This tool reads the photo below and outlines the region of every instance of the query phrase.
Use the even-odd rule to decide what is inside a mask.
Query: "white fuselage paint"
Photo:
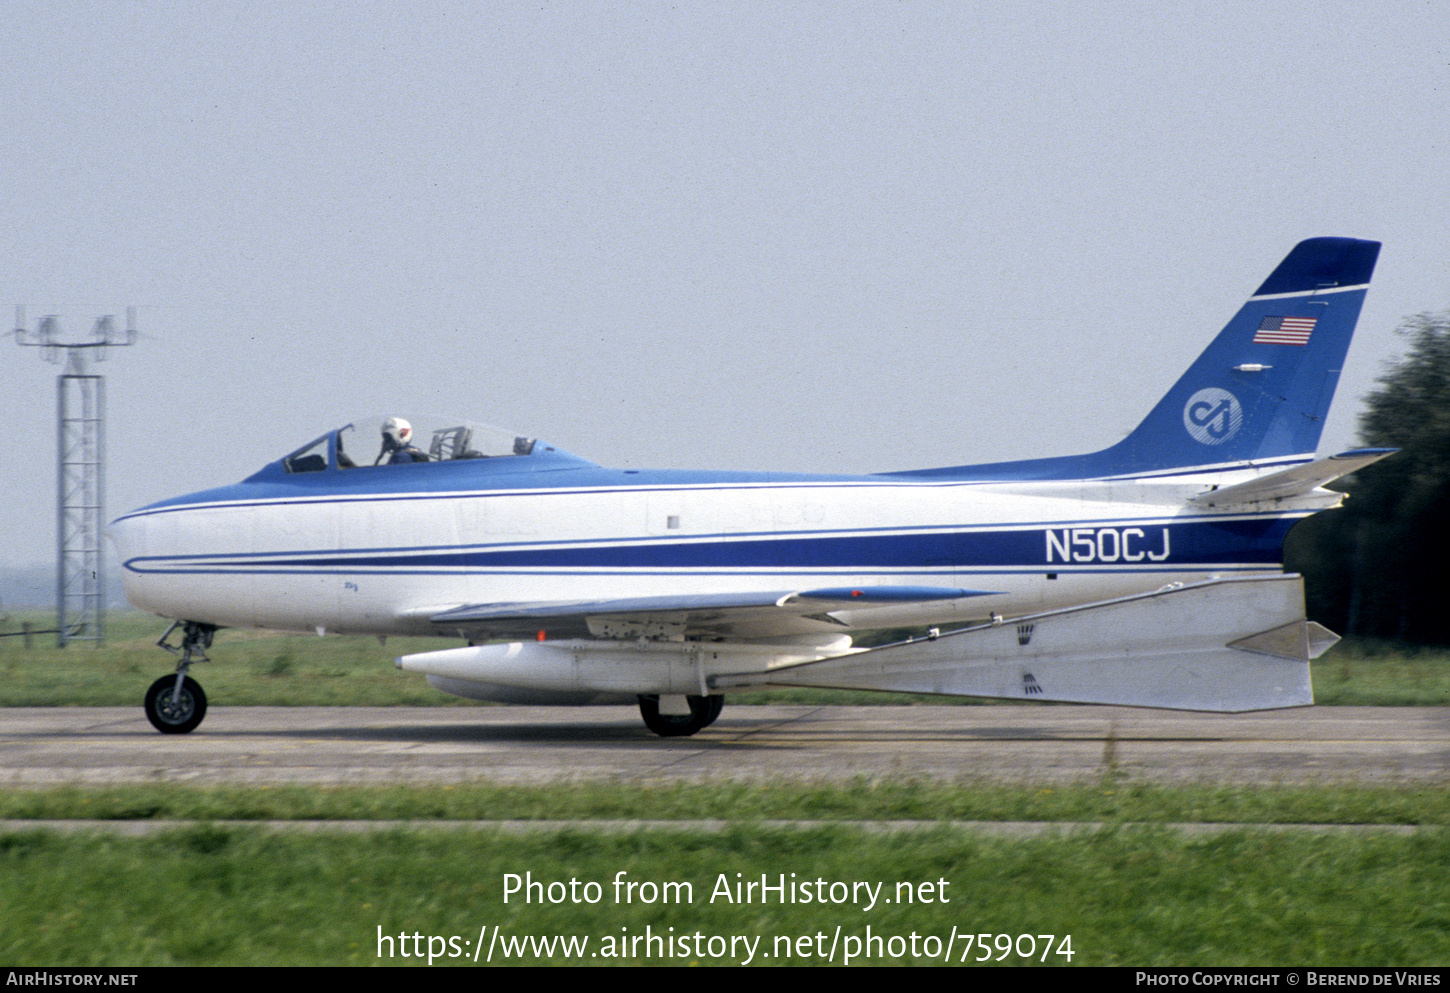
[[[112,525],[131,603],[162,615],[228,626],[382,634],[434,634],[429,616],[463,604],[526,603],[863,585],[958,587],[990,593],[965,599],[834,613],[852,628],[938,623],[1070,606],[1231,572],[1279,571],[1273,562],[1224,560],[1174,565],[1169,525],[1299,518],[1324,505],[1322,499],[1261,514],[1216,514],[1184,503],[1211,484],[1253,477],[1252,472],[1128,481],[987,484],[896,481],[675,485],[609,486],[354,495],[176,504],[137,511]],[[857,560],[802,564],[799,555],[777,556],[769,542],[787,539],[796,549],[813,542],[914,538],[915,557],[880,566]],[[691,545],[716,545],[728,562],[630,565],[590,560],[595,549],[646,548],[689,557]],[[981,539],[1002,544],[1021,532],[1019,545],[1036,550],[977,565],[946,554],[934,561],[932,546]],[[569,556],[563,563],[497,562],[510,553]],[[486,567],[453,560],[469,552],[494,558]]]

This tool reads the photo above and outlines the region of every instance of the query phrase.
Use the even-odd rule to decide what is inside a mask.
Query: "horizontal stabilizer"
[[[1192,498],[1192,502],[1215,508],[1226,508],[1289,498],[1304,495],[1327,483],[1359,470],[1395,453],[1399,449],[1362,449],[1344,453],[1298,466],[1238,484],[1209,491]]]
[[[1214,580],[1062,611],[1048,612],[838,657],[772,669],[764,678],[771,685],[824,687],[1232,712],[1312,705],[1309,664],[1338,638],[1304,618],[1302,581],[1296,574]],[[763,682],[759,673],[714,678],[719,689]]]

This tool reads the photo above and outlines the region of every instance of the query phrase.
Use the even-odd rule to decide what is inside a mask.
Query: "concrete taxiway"
[[[136,708],[0,708],[0,782],[12,786],[146,782],[337,785],[382,783],[543,782],[561,779],[603,779],[624,781],[842,779],[865,775],[1061,782],[1093,779],[1112,769],[1134,781],[1450,783],[1450,708],[1328,707],[1234,715],[1072,706],[728,706],[717,724],[692,738],[660,739],[647,731],[630,708],[456,707],[213,707],[199,731],[182,737],[157,734]]]

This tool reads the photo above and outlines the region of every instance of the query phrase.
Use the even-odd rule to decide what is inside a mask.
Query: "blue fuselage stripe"
[[[808,534],[723,540],[716,538],[669,541],[644,539],[557,546],[524,545],[250,554],[132,558],[125,566],[137,573],[214,571],[239,572],[383,570],[391,572],[555,570],[684,570],[701,569],[897,571],[1000,568],[1067,569],[1120,565],[1150,567],[1278,565],[1284,539],[1294,519],[1262,518],[1112,525],[1070,523],[1047,528],[859,534]]]

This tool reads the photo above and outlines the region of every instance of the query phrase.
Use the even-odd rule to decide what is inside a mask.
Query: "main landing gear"
[[[663,737],[690,736],[710,725],[721,715],[725,698],[719,695],[705,696],[686,696],[689,707],[689,714],[668,714],[660,712],[660,697],[656,695],[642,695],[638,698],[642,718],[650,730]]]
[[[203,623],[176,621],[156,644],[179,657],[175,675],[163,676],[152,684],[145,697],[146,716],[158,731],[168,734],[187,734],[201,724],[206,712],[207,699],[199,684],[187,675],[192,660],[207,661],[205,651],[211,644],[217,626]],[[183,638],[180,646],[169,644],[167,640],[178,627],[183,627]]]

